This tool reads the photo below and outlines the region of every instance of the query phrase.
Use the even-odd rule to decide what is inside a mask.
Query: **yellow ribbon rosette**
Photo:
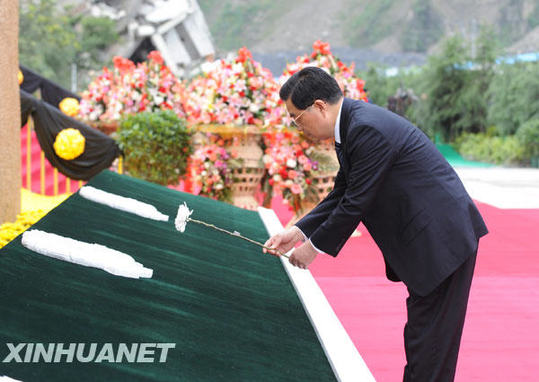
[[[77,115],[79,111],[79,101],[75,98],[70,97],[66,97],[60,102],[59,107],[62,112],[67,115],[71,117],[73,117]]]
[[[18,73],[17,78],[18,76],[18,82],[20,86],[22,84],[24,80],[24,76],[22,72],[22,71],[19,70]]]
[[[81,134],[79,130],[72,128],[68,128],[61,131],[56,137],[53,147],[57,155],[61,158],[67,160],[71,160],[76,158],[81,155],[84,151],[85,147],[85,137]]]

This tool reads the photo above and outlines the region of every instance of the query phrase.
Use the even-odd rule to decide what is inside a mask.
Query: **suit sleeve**
[[[395,160],[396,155],[388,140],[377,130],[368,126],[360,126],[348,130],[346,160],[349,161],[349,171],[344,192],[340,198],[337,192],[324,211],[329,211],[325,220],[319,224],[315,230],[309,235],[312,243],[321,250],[331,255],[336,256],[368,210],[377,194],[379,188]],[[311,212],[316,212],[318,207]]]
[[[304,234],[308,239],[316,229],[324,222],[339,203],[346,190],[346,183],[344,174],[342,168],[339,168],[332,191],[312,210],[303,218],[295,224]]]

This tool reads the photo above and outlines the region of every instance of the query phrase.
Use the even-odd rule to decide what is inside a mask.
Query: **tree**
[[[501,65],[498,69],[495,79],[491,84],[488,90],[488,96],[490,100],[490,106],[488,112],[488,121],[489,125],[495,126],[499,135],[507,135],[514,134],[526,121],[539,118],[539,63],[533,62],[531,63],[523,63],[507,64]]]
[[[69,89],[70,67],[75,60],[76,52],[80,50],[80,44],[70,22],[69,17],[64,14],[59,14],[59,9],[55,0],[40,0],[36,1],[22,0],[20,9],[19,48],[20,64],[30,68],[45,77]]]
[[[471,133],[485,132],[488,126],[487,119],[489,103],[489,98],[487,94],[488,89],[494,77],[494,70],[498,49],[497,41],[493,29],[485,26],[481,26],[479,37],[475,40],[476,50],[475,58],[470,56],[472,67],[469,73],[469,81],[462,91],[462,102],[463,110],[462,117],[457,123],[455,127],[460,131],[473,132]]]
[[[396,91],[398,85],[392,86],[389,78],[384,74],[385,67],[378,67],[369,63],[367,71],[366,71],[357,75],[365,80],[367,94],[369,101],[380,106],[384,107],[387,105],[388,97]]]
[[[103,60],[102,53],[106,48],[118,40],[118,35],[113,21],[107,18],[99,18],[81,15],[70,16],[66,9],[59,7],[56,0],[22,0],[20,10],[19,54],[21,64],[28,67],[43,76],[65,87],[70,89],[71,65],[75,62],[83,72],[95,69],[100,69]]]
[[[487,91],[493,79],[497,45],[493,31],[487,28],[482,28],[480,35],[476,42],[477,48],[477,53],[475,57],[471,57],[469,44],[458,34],[444,41],[441,53],[430,57],[426,73],[427,94],[426,107],[427,116],[426,121],[445,141],[452,142],[464,132],[475,133],[486,131],[487,126],[488,102]]]
[[[464,40],[458,34],[444,41],[441,54],[430,56],[425,74],[427,86],[426,93],[427,93],[426,108],[427,115],[426,123],[431,126],[435,132],[441,134],[446,141],[451,141],[456,137],[458,132],[455,128],[462,116],[463,112],[463,106],[462,92],[470,78],[469,71],[465,70],[468,61],[467,48]]]

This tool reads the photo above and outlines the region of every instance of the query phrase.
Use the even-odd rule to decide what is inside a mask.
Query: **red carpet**
[[[463,336],[456,377],[456,381],[539,381],[539,237],[539,210],[501,210],[485,204],[477,203],[490,231],[480,242],[476,269]],[[402,331],[406,320],[405,299],[407,295],[406,288],[400,283],[392,283],[385,278],[382,256],[364,227],[360,225],[361,237],[351,238],[336,259],[329,256],[319,256],[309,268],[378,382],[402,380],[402,372],[405,362]],[[292,215],[276,197],[272,206],[285,225]]]

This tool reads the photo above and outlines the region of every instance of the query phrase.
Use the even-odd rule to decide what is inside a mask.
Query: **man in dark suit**
[[[359,223],[363,222],[383,253],[387,276],[390,280],[403,282],[410,292],[407,301],[408,320],[404,332],[407,363],[404,372],[404,381],[453,381],[479,239],[488,232],[481,216],[455,172],[429,139],[407,120],[378,106],[360,101],[344,98],[336,81],[322,69],[309,67],[294,74],[281,88],[280,95],[299,131],[309,138],[321,140],[334,138],[340,166],[332,192],[294,226],[272,237],[266,242],[266,246],[273,248],[272,254],[286,253],[299,242],[304,242],[292,252],[290,263],[304,269],[322,252],[336,256]]]

